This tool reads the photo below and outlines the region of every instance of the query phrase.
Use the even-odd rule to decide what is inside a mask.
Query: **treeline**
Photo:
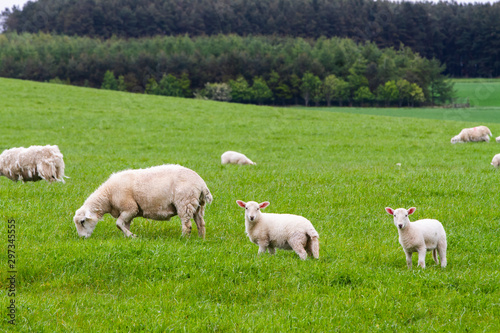
[[[399,48],[401,43],[429,59],[436,58],[447,65],[446,73],[455,77],[500,77],[500,3],[466,5],[455,2],[394,2],[383,0],[184,0],[40,0],[27,4],[21,9],[4,11],[5,20],[4,27],[7,32],[41,32],[107,38],[114,36],[127,38],[161,35],[188,35],[192,36],[225,34],[250,35],[273,35],[309,38],[332,37],[350,38],[357,42],[371,41],[381,48],[390,47]]]
[[[224,35],[191,38],[187,36],[126,39],[111,38],[105,41],[86,37],[72,37],[40,33],[36,34],[10,34],[0,34],[0,76],[40,81],[56,80],[76,85],[172,96],[209,98],[247,103],[270,104],[329,104],[333,101],[342,104],[352,104],[417,105],[443,103],[451,98],[452,88],[441,73],[444,68],[437,60],[428,60],[406,48],[395,50],[391,48],[379,49],[374,43],[356,44],[352,40],[339,38],[310,40],[300,38],[258,37],[242,37],[234,35]],[[218,98],[217,89],[227,94],[227,86],[231,90],[230,97]]]

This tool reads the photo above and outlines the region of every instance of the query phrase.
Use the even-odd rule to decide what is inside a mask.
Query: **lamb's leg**
[[[122,212],[118,218],[116,222],[116,224],[117,228],[121,230],[127,237],[135,237],[137,236],[129,231],[131,222],[136,215],[136,213],[134,212]]]
[[[412,267],[412,253],[407,251],[405,251],[406,257],[406,261],[408,269],[411,269]]]
[[[433,258],[436,264],[440,264],[439,263],[437,256],[437,249],[433,249],[432,252]]]
[[[199,206],[194,216],[194,219],[197,226],[198,232],[199,237],[204,238],[205,238],[205,222],[203,218],[204,214],[205,207],[203,206]]]
[[[419,248],[418,251],[418,266],[425,268],[425,258],[427,250],[424,245],[423,247]]]
[[[270,255],[274,255],[276,251],[274,247],[268,247],[268,248]]]
[[[267,251],[267,247],[269,244],[269,242],[264,240],[259,240],[259,252],[256,254],[260,254],[268,252]]]
[[[306,235],[302,234],[294,234],[288,241],[289,244],[292,248],[302,260],[306,260],[307,258],[307,253],[304,247],[307,241],[307,239]]]

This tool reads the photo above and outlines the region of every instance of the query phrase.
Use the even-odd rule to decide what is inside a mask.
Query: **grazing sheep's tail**
[[[203,204],[209,204],[213,201],[213,197],[210,192],[208,188],[206,186],[202,191],[201,195],[200,196],[200,203]]]

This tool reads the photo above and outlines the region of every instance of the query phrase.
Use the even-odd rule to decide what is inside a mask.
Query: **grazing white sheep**
[[[247,157],[243,154],[233,151],[225,151],[221,156],[221,164],[229,164],[250,165],[255,165],[257,164],[253,162]]]
[[[500,143],[500,136],[496,137],[496,142],[499,143]]]
[[[441,267],[445,268],[447,264],[446,255],[447,244],[445,231],[442,225],[438,220],[430,219],[424,219],[413,222],[410,222],[408,216],[414,213],[416,208],[412,207],[407,210],[403,208],[399,208],[395,210],[389,207],[385,207],[386,212],[394,217],[394,223],[398,229],[399,237],[399,241],[406,255],[407,268],[411,269],[412,265],[412,252],[418,252],[418,265],[425,269],[425,260],[426,252],[432,250],[434,261],[438,264],[437,253],[438,251],[441,262]]]
[[[290,250],[294,250],[302,260],[306,259],[308,254],[315,258],[319,258],[319,235],[309,220],[301,216],[289,214],[282,214],[262,213],[261,210],[269,205],[269,202],[258,203],[254,201],[244,202],[238,199],[236,202],[240,207],[245,208],[245,224],[246,232],[251,241],[259,246],[258,254],[265,253],[268,248],[271,255],[275,253],[275,248]]]
[[[496,154],[493,158],[491,164],[492,165],[497,168],[500,166],[500,154]]]
[[[453,144],[461,142],[475,142],[484,141],[489,142],[490,138],[492,134],[488,127],[484,126],[477,126],[479,127],[467,128],[463,129],[459,134],[455,136],[451,139],[451,143]]]
[[[194,171],[179,165],[162,165],[145,169],[127,170],[113,174],[93,193],[87,198],[82,207],[77,210],[73,219],[79,235],[83,237],[90,237],[98,222],[107,212],[117,219],[116,225],[127,237],[135,236],[130,230],[130,225],[133,219],[138,216],[155,220],[167,220],[176,215],[181,218],[183,235],[189,235],[191,231],[191,219],[195,220],[200,238],[205,236],[205,222],[203,218],[206,203],[211,203],[213,198],[203,179]]]
[[[64,182],[64,172],[65,166],[62,155],[57,145],[31,146],[27,148],[22,147],[9,149],[4,151],[0,155],[0,176],[4,176],[14,181],[22,180],[23,182],[45,180],[51,183],[57,181]]]

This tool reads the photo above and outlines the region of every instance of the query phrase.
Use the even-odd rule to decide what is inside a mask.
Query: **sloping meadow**
[[[67,184],[15,183],[0,177],[1,292],[0,328],[22,331],[196,331],[375,331],[380,330],[499,331],[500,276],[498,174],[489,163],[500,147],[496,142],[450,145],[450,137],[476,123],[263,107],[133,94],[13,80],[0,79],[0,150],[21,146],[57,144],[65,157]],[[167,222],[135,218],[130,229],[139,237],[127,240],[115,226],[115,221],[107,214],[89,239],[79,239],[71,217],[84,201],[111,173],[129,168],[142,168],[173,162],[195,170],[205,180],[215,199],[206,209],[207,239],[199,240],[194,226],[191,238],[182,238],[178,216]],[[258,247],[245,236],[243,211],[234,201],[238,199],[271,202],[265,212],[301,214],[310,220],[320,234],[320,260],[301,261],[295,253],[278,250],[275,256],[257,256]],[[442,270],[427,254],[425,271],[415,267],[408,271],[392,218],[384,212],[385,207],[418,207],[412,219],[433,218],[441,220],[448,235],[448,266]],[[8,323],[9,285],[7,269],[7,221],[16,221],[16,327]],[[240,151],[256,162],[256,166],[220,165],[220,155],[227,150]],[[500,123],[485,123],[495,135],[500,135]]]

